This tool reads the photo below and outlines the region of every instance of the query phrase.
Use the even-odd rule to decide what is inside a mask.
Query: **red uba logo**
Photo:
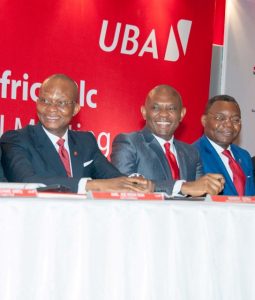
[[[155,29],[152,29],[144,44],[140,47],[138,39],[140,32],[138,27],[134,25],[126,24],[124,28],[124,32],[122,37],[120,53],[128,55],[135,55],[138,51],[138,56],[143,56],[146,52],[152,55],[153,59],[158,59],[158,53],[156,37],[156,33]],[[115,50],[121,37],[120,35],[121,31],[122,23],[118,22],[116,25],[115,32],[112,41],[111,45],[106,45],[105,41],[107,33],[108,24],[108,20],[103,20],[99,41],[99,45],[102,50],[106,52],[111,52]],[[178,46],[176,38],[176,34],[174,30],[172,25],[170,29],[167,43],[164,58],[164,60],[174,62],[178,60],[180,56],[180,50]],[[183,55],[185,55],[187,51],[187,47],[191,29],[192,21],[188,20],[180,19],[177,24],[177,31],[181,46]]]

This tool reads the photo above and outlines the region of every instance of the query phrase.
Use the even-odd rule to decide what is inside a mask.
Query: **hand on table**
[[[192,196],[196,197],[197,196],[204,196],[205,194],[216,195],[220,193],[223,189],[224,187],[225,181],[224,177],[220,174],[208,174],[201,177],[195,181],[187,182],[182,183],[181,191],[183,194]]]
[[[113,191],[120,192],[136,192],[149,193],[154,192],[155,187],[154,183],[150,180],[146,179],[142,177],[128,177],[122,176],[124,177],[120,177],[109,179],[101,179],[89,180],[87,181],[86,190],[98,191],[115,192]]]

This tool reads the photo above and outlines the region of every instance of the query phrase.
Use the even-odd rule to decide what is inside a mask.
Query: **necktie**
[[[57,141],[59,148],[58,152],[61,160],[65,168],[66,172],[69,178],[70,176],[71,178],[71,174],[70,161],[68,152],[64,146],[64,144],[65,140],[61,138]]]
[[[169,144],[168,142],[164,144],[164,146],[166,153],[166,157],[171,170],[172,176],[174,180],[178,180],[180,178],[179,175],[179,167],[178,167],[176,159],[174,155],[170,150],[170,142]]]
[[[244,194],[244,190],[246,177],[243,171],[240,166],[235,159],[234,159],[229,150],[225,150],[222,152],[229,160],[229,166],[233,173],[233,182],[235,186],[239,196],[245,195]]]

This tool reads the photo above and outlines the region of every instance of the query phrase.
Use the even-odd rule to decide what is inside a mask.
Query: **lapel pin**
[[[74,151],[74,156],[78,156],[78,152],[76,151]]]

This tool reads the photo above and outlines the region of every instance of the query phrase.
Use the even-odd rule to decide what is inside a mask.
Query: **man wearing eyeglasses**
[[[36,126],[29,125],[22,129],[9,131],[2,135],[1,140],[1,144],[3,152],[3,165],[7,179],[13,182],[30,182],[42,183],[48,185],[57,184],[62,185],[68,188],[73,192],[83,193],[87,190],[108,191],[118,191],[151,192],[154,190],[154,185],[151,181],[141,178],[129,178],[122,175],[105,157],[99,149],[95,138],[92,133],[73,131],[68,129],[69,124],[74,116],[79,112],[80,108],[78,101],[78,86],[72,79],[65,75],[61,74],[56,74],[46,79],[42,84],[36,106],[39,122]]]
[[[255,190],[253,178],[253,169],[250,154],[245,150],[233,143],[240,133],[241,127],[241,113],[240,108],[236,100],[232,97],[228,95],[217,95],[209,100],[206,107],[205,112],[202,116],[201,121],[204,128],[204,135],[197,141],[194,144],[199,151],[205,173],[221,173],[225,179],[224,191],[220,192],[224,195],[233,195],[246,196],[255,195]]]

